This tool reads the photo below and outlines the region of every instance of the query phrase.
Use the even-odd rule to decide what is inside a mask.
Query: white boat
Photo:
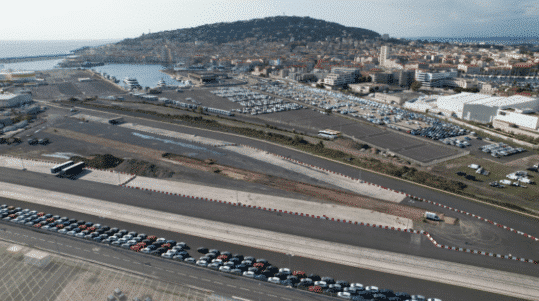
[[[134,78],[132,78],[128,77],[124,79],[124,83],[128,86],[129,89],[136,89],[141,88],[141,87],[137,80]]]
[[[166,82],[162,79],[157,83],[157,87],[160,88],[162,88],[167,86]]]

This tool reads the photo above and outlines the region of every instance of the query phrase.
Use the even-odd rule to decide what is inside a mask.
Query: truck
[[[432,212],[425,212],[425,218],[430,220],[439,221],[441,220],[437,214]]]
[[[85,166],[85,163],[83,162],[78,162],[78,163],[63,169],[58,172],[57,176],[60,177],[64,177],[73,178],[82,172]]]
[[[55,166],[52,168],[51,169],[51,173],[54,174],[55,174],[61,171],[61,170],[73,165],[75,163],[72,161],[67,161],[63,163]]]

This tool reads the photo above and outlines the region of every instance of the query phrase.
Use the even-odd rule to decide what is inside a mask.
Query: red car
[[[45,220],[49,223],[51,223],[55,221],[55,219],[53,218],[48,218]]]
[[[310,286],[308,289],[309,291],[317,293],[322,293],[322,287],[318,286]]]
[[[45,215],[45,213],[44,212],[40,212],[36,214],[40,217],[41,217]]]
[[[92,226],[93,227],[89,227],[85,229],[88,230],[91,232],[93,232],[97,229],[96,228]]]
[[[219,259],[220,259],[224,262],[228,261],[229,257],[228,255],[220,255],[216,258]]]
[[[32,227],[39,228],[43,225],[39,223],[34,225],[32,225],[34,226]]]
[[[88,227],[85,225],[80,225],[78,228],[82,230],[84,230]]]
[[[153,235],[149,236],[146,238],[152,241],[158,240],[157,239],[157,237]]]
[[[300,279],[305,278],[307,277],[305,272],[301,271],[295,271],[291,274],[299,278]]]
[[[136,252],[139,252],[142,248],[142,246],[136,245],[132,246],[131,245],[130,249]]]

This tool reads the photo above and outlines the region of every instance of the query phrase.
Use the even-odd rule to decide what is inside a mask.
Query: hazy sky
[[[18,0],[2,2],[0,22],[0,40],[58,40],[119,39],[136,37],[144,33],[190,27],[211,23],[253,19],[285,14],[289,16],[308,16],[349,26],[371,29],[381,34],[387,33],[394,37],[408,37],[431,36],[446,37],[479,36],[539,36],[539,0],[352,0],[339,1],[325,0],[314,0],[276,1],[262,0],[257,1],[239,0],[128,0],[72,0],[68,1],[58,0],[38,1]]]

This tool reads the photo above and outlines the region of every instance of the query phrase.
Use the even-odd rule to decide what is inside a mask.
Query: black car
[[[245,257],[244,256],[244,260],[248,260],[254,263],[256,262],[256,261],[255,257],[249,256]]]
[[[240,262],[244,260],[244,256],[240,254],[234,254],[233,253],[232,258],[238,258]]]
[[[320,281],[321,279],[321,277],[315,274],[311,274],[307,276],[309,277],[307,278],[309,278],[313,281]]]
[[[207,252],[210,253],[211,253],[215,254],[215,258],[216,257],[220,255],[220,251],[216,249],[211,249]]]
[[[321,280],[326,282],[328,285],[331,284],[335,284],[335,280],[333,278],[329,277],[322,277]]]

